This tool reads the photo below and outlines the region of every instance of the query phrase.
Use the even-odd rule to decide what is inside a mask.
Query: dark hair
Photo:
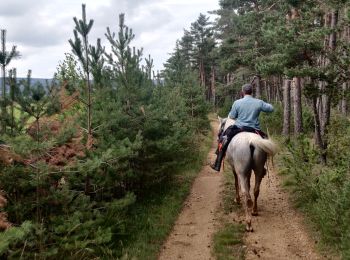
[[[253,86],[250,84],[246,84],[242,86],[242,90],[244,94],[246,94],[251,95],[253,91]]]

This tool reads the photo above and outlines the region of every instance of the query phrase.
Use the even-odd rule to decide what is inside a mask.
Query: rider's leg
[[[210,165],[212,169],[214,169],[216,171],[220,171],[222,161],[224,157],[228,144],[228,139],[226,135],[224,136],[223,136],[219,143],[217,151],[217,157],[215,161],[215,163]]]
[[[222,161],[224,158],[226,151],[231,140],[236,134],[240,132],[240,130],[238,127],[234,126],[227,129],[224,134],[219,141],[219,143],[217,151],[217,157],[215,161],[215,163],[210,165],[212,169],[217,170],[215,171],[220,171]]]

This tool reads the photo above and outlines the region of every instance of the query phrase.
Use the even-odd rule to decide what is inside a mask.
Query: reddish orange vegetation
[[[34,156],[30,158],[24,158],[10,150],[11,146],[0,144],[0,165],[8,166],[17,163],[28,165],[38,162],[45,162],[50,165],[56,167],[60,167],[75,163],[77,159],[84,158],[87,147],[83,145],[82,141],[83,137],[83,133],[79,126],[76,123],[76,119],[74,116],[66,118],[62,123],[58,118],[58,114],[50,117],[41,118],[39,122],[39,131],[42,139],[47,140],[53,136],[57,136],[68,127],[75,127],[77,130],[74,136],[64,144],[52,148],[45,154],[41,156]],[[76,103],[78,102],[79,92],[74,92],[70,97],[65,89],[66,83],[60,91],[60,95],[61,111],[64,111],[70,108]],[[0,232],[11,227],[11,223],[7,219],[7,213],[0,210]],[[35,121],[33,124],[28,127],[27,132],[31,137],[36,138],[37,132],[37,125]],[[0,190],[0,209],[4,208],[7,204],[7,200],[4,192]],[[90,136],[88,143],[93,144],[93,140]],[[56,184],[59,185],[65,179],[62,179]],[[41,192],[45,192],[43,189]]]
[[[28,160],[28,163],[31,164],[40,161],[44,161],[49,164],[53,166],[63,166],[74,163],[77,159],[85,157],[85,153],[86,147],[82,143],[83,134],[78,125],[74,123],[74,118],[66,118],[64,122],[60,122],[56,117],[51,117],[49,118],[42,118],[39,123],[39,132],[43,132],[45,134],[41,137],[44,139],[48,138],[51,136],[56,136],[60,134],[65,128],[70,127],[75,127],[77,130],[75,136],[66,143],[55,147],[50,150],[44,155],[40,157],[35,157]],[[28,135],[29,133],[34,139],[36,134],[37,129],[36,124],[32,124],[28,130]]]
[[[62,166],[76,162],[76,159],[80,159],[85,157],[85,149],[91,149],[93,142],[93,138],[88,135],[88,143],[85,147],[82,142],[83,137],[83,133],[79,126],[75,123],[77,119],[73,117],[69,118],[66,118],[64,123],[60,123],[57,119],[57,117],[52,117],[48,118],[44,118],[40,124],[53,135],[57,135],[68,125],[75,127],[77,131],[76,135],[68,142],[58,147],[53,148],[44,159],[48,164],[58,166]],[[66,90],[67,84],[66,82],[60,90],[59,98],[61,105],[61,111],[67,110],[77,103],[79,100],[80,93],[77,91],[73,92],[72,95],[68,95]]]
[[[77,129],[75,135],[72,139],[67,141],[67,143],[57,146],[51,149],[45,154],[39,157],[38,156],[29,158],[22,158],[18,155],[12,152],[8,146],[0,146],[0,164],[7,165],[13,164],[14,162],[23,163],[29,165],[40,161],[45,162],[52,166],[63,166],[75,163],[77,159],[85,158],[85,150],[91,148],[93,141],[92,137],[88,138],[89,145],[87,147],[83,145],[82,141],[83,137],[83,133],[79,126],[76,123],[76,118],[73,116],[66,118],[63,123],[58,119],[58,115],[54,115],[49,117],[44,117],[39,120],[39,131],[42,139],[47,140],[53,136],[57,136],[68,127],[74,127]],[[61,105],[61,112],[67,110],[77,103],[79,98],[79,92],[75,91],[72,95],[68,95],[66,89],[66,83],[60,90],[59,98]],[[36,138],[37,130],[37,125],[35,121],[28,127],[27,132],[31,137]]]
[[[7,221],[7,214],[4,212],[0,212],[0,230],[5,230],[11,227],[11,223]],[[7,203],[7,200],[6,200],[4,192],[0,190],[0,208],[4,208]]]
[[[9,147],[5,145],[0,145],[0,164],[5,165],[7,166],[12,164],[15,162],[23,163],[23,159],[18,155],[10,150],[10,147]]]
[[[74,141],[68,143],[61,146],[55,148],[50,151],[49,156],[46,157],[45,160],[48,164],[58,166],[62,166],[75,163],[77,159],[80,159],[85,157],[85,146],[80,142],[75,143]]]

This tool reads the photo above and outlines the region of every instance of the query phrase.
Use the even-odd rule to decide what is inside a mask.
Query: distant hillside
[[[31,81],[33,85],[39,83],[43,84],[44,86],[46,85],[46,81],[48,81],[48,83],[51,83],[52,79],[53,78],[48,79],[42,78],[31,78]],[[23,80],[26,80],[26,78],[17,78],[17,82],[19,82]],[[0,86],[2,86],[2,78],[0,78]]]
[[[45,87],[47,83],[49,84],[51,83],[53,79],[51,78],[52,79],[38,78],[31,78],[31,85],[33,86],[39,83],[40,83]],[[0,97],[2,94],[2,78],[0,78]],[[23,80],[26,80],[26,78],[17,78],[17,82],[19,83]],[[8,84],[7,85],[7,92],[9,91]]]

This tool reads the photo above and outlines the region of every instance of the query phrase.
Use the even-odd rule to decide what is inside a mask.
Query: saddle
[[[268,139],[268,137],[266,133],[265,133],[261,130],[256,129],[249,127],[244,127],[240,128],[241,130],[241,132],[250,132],[255,133],[259,135],[264,139]]]
[[[249,132],[257,134],[263,138],[263,139],[267,139],[268,138],[267,134],[260,130],[250,127],[245,126],[241,127],[237,127],[236,125],[233,125],[229,127],[224,131],[226,132],[221,133],[221,136],[219,137],[226,136],[224,135],[228,136],[228,139],[231,139],[236,135],[241,132]]]
[[[239,133],[244,132],[249,132],[257,134],[263,138],[263,139],[267,139],[268,138],[267,134],[260,130],[250,127],[245,127],[247,126],[242,127],[238,127],[235,125],[228,127],[224,132],[222,131],[221,130],[218,136],[219,144],[217,149],[215,153],[218,154],[218,152],[222,150],[225,152],[229,144],[233,137]]]

